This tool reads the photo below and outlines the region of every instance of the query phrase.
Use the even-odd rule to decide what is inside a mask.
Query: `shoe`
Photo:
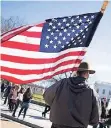
[[[15,117],[17,116],[13,115],[11,116]]]
[[[44,115],[44,113],[42,113],[42,118]]]
[[[42,116],[43,117],[45,118],[45,113],[43,111]]]

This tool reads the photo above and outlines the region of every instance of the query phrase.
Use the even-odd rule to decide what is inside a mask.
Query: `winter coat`
[[[69,78],[66,78],[62,80],[61,80],[48,88],[43,95],[46,102],[46,103],[50,105],[51,109],[50,115],[50,119],[54,124],[72,127],[86,127],[89,125],[87,124],[93,125],[98,124],[99,120],[98,106],[97,101],[92,89],[85,83],[85,78],[81,77]]]

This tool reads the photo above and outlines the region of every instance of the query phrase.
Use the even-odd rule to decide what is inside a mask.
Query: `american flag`
[[[57,18],[49,19],[42,23],[36,25],[24,26],[14,29],[2,35],[1,46],[1,51],[0,49],[1,57],[1,64],[0,62],[1,70],[1,78],[5,79],[18,84],[27,83],[49,79],[56,75],[71,71],[77,71],[77,69],[82,60],[84,55],[85,55],[87,47],[88,47],[91,41],[95,31],[102,16],[102,12],[98,12],[94,13],[89,13],[85,14],[66,17]]]

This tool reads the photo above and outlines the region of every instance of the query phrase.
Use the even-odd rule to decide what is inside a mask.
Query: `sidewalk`
[[[49,120],[49,114],[46,115],[46,119],[42,118],[42,112],[44,111],[44,107],[34,104],[31,103],[26,115],[25,119],[23,121],[23,115],[20,116],[18,121],[17,117],[15,118],[12,117],[12,112],[11,114],[8,110],[8,106],[7,105],[3,105],[3,100],[0,99],[0,105],[1,113],[6,115],[7,117],[8,118],[9,118],[15,121],[26,125],[29,126],[31,125],[32,128],[42,128],[40,127],[45,128],[51,128],[51,122]],[[18,113],[20,109],[19,107],[16,113],[16,116],[18,116]],[[88,128],[92,128],[92,126],[88,126]]]
[[[21,128],[30,128],[28,127],[23,125],[16,122],[10,121],[8,121],[0,120],[0,124],[2,128],[14,128],[12,127]]]
[[[46,128],[50,128],[51,126],[51,122],[48,120],[49,116],[47,113],[46,118],[47,119],[42,118],[42,113],[44,109],[45,108],[34,104],[30,104],[30,106],[27,112],[26,116],[24,120],[24,122],[28,122],[32,124],[36,125],[40,127]],[[12,118],[12,112],[11,114],[8,110],[8,106],[7,105],[3,105],[3,100],[0,99],[0,105],[1,113],[8,115],[8,117],[11,116]],[[21,117],[20,115],[19,120],[21,120],[23,123],[22,119],[23,121],[23,116],[21,113]],[[19,107],[16,113],[16,116],[18,116],[18,113],[20,109]]]

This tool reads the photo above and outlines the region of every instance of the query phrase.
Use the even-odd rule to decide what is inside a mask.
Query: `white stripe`
[[[40,79],[45,77],[48,76],[52,75],[57,72],[65,69],[72,68],[74,67],[74,64],[69,64],[71,65],[68,65],[60,67],[54,71],[45,73],[39,75],[35,74],[29,75],[18,75],[6,72],[1,71],[0,74],[3,75],[9,76],[22,80],[27,80]],[[78,64],[77,63],[76,67],[80,66]]]
[[[26,31],[33,32],[42,32],[42,28],[44,27],[39,27],[33,26],[35,27],[32,27]]]
[[[13,41],[18,42],[31,44],[40,45],[40,38],[29,37],[21,35],[17,35],[17,36],[12,37],[14,38],[9,39],[9,41]]]
[[[1,37],[1,39],[4,38],[4,37],[16,32],[26,28],[30,25],[26,25],[28,26],[24,26],[15,30],[11,30],[13,31],[8,32]]]
[[[15,49],[11,48],[1,47],[0,52],[0,54],[4,54],[9,55],[22,57],[31,58],[39,58],[37,59],[42,58],[40,59],[45,58],[55,58],[59,56],[70,52],[79,51],[86,51],[87,47],[85,49],[84,47],[74,48],[67,49],[58,53],[52,53],[38,52],[30,51]]]
[[[10,68],[20,69],[25,70],[25,69],[30,70],[37,70],[41,69],[50,68],[54,67],[63,62],[71,60],[78,59],[78,56],[70,56],[66,57],[62,59],[61,59],[54,63],[40,64],[25,64],[12,62],[6,61],[1,60],[0,65],[0,66],[4,66]],[[84,56],[81,56],[81,60],[83,57]]]

